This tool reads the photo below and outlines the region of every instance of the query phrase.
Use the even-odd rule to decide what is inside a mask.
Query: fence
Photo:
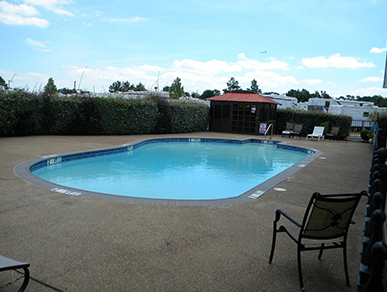
[[[385,211],[387,182],[387,168],[386,163],[387,157],[386,142],[381,140],[382,128],[380,130],[377,122],[375,128],[374,145],[372,161],[369,179],[369,184],[366,213],[365,216],[364,235],[361,250],[362,255],[359,273],[358,284],[358,292],[377,292],[381,291],[386,292],[387,288],[385,263],[387,258],[387,253],[385,225],[386,215]]]
[[[373,125],[374,124],[370,121],[362,120],[353,120],[351,126],[351,131],[348,136],[347,139],[347,140],[356,141],[361,141],[363,140],[361,137],[361,131],[365,130],[366,129],[370,129]]]

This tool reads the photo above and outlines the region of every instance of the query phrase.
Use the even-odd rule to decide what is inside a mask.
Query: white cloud
[[[30,17],[39,14],[37,9],[31,6],[25,4],[21,4],[17,5],[9,3],[5,1],[0,1],[0,22],[4,23],[8,25],[30,25],[44,28],[48,26],[49,22],[45,19],[34,17]]]
[[[107,18],[103,19],[103,21],[116,22],[134,22],[147,21],[150,19],[138,17],[136,16],[137,17],[127,18]]]
[[[358,89],[354,90],[348,94],[356,96],[371,96],[378,95],[385,96],[386,94],[386,89],[385,89],[381,87],[368,87],[370,88]]]
[[[321,84],[322,82],[321,80],[317,79],[306,79],[302,80],[302,82],[307,84],[310,85],[314,85]]]
[[[241,66],[234,63],[228,63],[224,61],[213,60],[204,62],[194,60],[190,59],[184,59],[182,60],[175,60],[172,64],[169,69],[173,71],[189,72],[202,75],[213,75],[226,72],[238,72],[242,70]]]
[[[383,80],[383,78],[371,76],[371,77],[364,78],[359,81],[363,82],[382,82]]]
[[[272,57],[270,62],[261,62],[257,60],[249,59],[246,57],[244,53],[240,53],[238,56],[238,64],[247,69],[264,70],[279,69],[284,70],[288,70],[289,68],[289,64],[285,62],[275,60]]]
[[[255,66],[244,66],[238,62],[236,63],[217,60],[216,59],[204,62],[191,59],[174,60],[170,66],[162,67],[146,64],[141,66],[123,67],[117,67],[109,66],[104,68],[94,69],[88,68],[85,72],[81,87],[90,87],[91,82],[95,84],[104,84],[105,88],[117,80],[126,81],[136,84],[141,81],[148,89],[153,89],[157,81],[161,88],[172,83],[177,77],[181,77],[182,83],[186,90],[200,93],[206,89],[216,89],[221,90],[226,87],[226,83],[232,76],[239,81],[239,85],[243,88],[249,88],[251,84],[251,80],[256,79],[259,85],[262,90],[281,89],[281,87],[290,88],[295,84],[299,84],[296,78],[290,75],[282,75],[268,70],[269,67],[278,68],[287,68],[289,65],[268,65],[271,61],[260,67],[267,70],[255,70]],[[79,79],[84,69],[80,67],[70,66],[66,66],[69,75]],[[237,59],[244,61],[243,55],[239,55]],[[254,63],[256,60],[248,60]],[[105,85],[108,81],[109,85]]]
[[[69,11],[65,10],[59,6],[61,5],[65,5],[70,3],[70,1],[64,0],[23,0],[25,3],[30,4],[36,6],[40,6],[57,14],[65,15],[70,16],[74,16],[74,14]]]
[[[387,51],[387,48],[380,48],[372,47],[370,51],[370,53],[383,53]]]
[[[2,22],[9,25],[28,25],[35,26],[43,28],[47,27],[50,23],[46,20],[41,18],[33,17],[24,17],[20,15],[7,14],[3,13],[0,12],[0,22]]]
[[[0,1],[0,10],[7,14],[20,14],[25,16],[29,16],[36,15],[38,14],[37,8],[36,10],[34,7],[24,4],[17,5],[9,3],[5,1]]]
[[[38,41],[31,39],[28,38],[26,41],[27,41],[27,43],[34,47],[36,50],[40,51],[49,52],[50,50],[46,48],[46,46],[44,42]]]
[[[143,71],[157,72],[161,71],[165,71],[165,69],[161,67],[157,66],[147,65],[143,65],[138,68],[145,70]]]
[[[345,68],[349,69],[366,68],[376,67],[372,62],[359,62],[356,58],[352,57],[343,57],[338,54],[334,54],[327,58],[323,56],[316,57],[310,58],[303,58],[301,62],[307,67],[312,68]]]
[[[247,72],[245,75],[246,79],[244,83],[250,85],[251,80],[256,79],[260,88],[264,88],[264,87],[268,88],[272,87],[277,88],[284,85],[291,85],[296,84],[298,83],[295,77],[291,76],[283,76],[274,72],[266,71],[256,71],[252,72]]]

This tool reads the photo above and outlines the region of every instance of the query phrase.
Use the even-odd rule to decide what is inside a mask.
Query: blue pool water
[[[283,171],[307,157],[307,153],[277,148],[277,145],[265,145],[257,143],[234,144],[224,143],[207,143],[170,142],[166,143],[157,143],[145,145],[136,149],[117,154],[74,160],[41,167],[32,172],[40,178],[59,185],[82,190],[115,195],[148,198],[186,200],[197,200],[220,199],[238,196]]]

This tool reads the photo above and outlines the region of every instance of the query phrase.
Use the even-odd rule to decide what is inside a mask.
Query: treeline
[[[177,77],[170,86],[164,86],[161,91],[169,92],[170,98],[175,99],[186,96],[202,99],[220,95],[221,91],[217,89],[206,89],[200,94],[196,92],[189,93],[184,90],[184,86],[182,86],[181,79]],[[306,102],[311,98],[325,98],[332,99],[332,97],[325,91],[316,91],[312,93],[305,89],[291,89],[284,94],[284,95],[297,98],[298,102]],[[128,81],[120,82],[122,81],[114,81],[109,87],[109,93],[136,91],[148,91],[140,81],[137,85],[132,84]],[[340,96],[339,99],[361,101],[366,101],[373,102],[376,106],[383,107],[387,107],[387,99],[381,95],[367,96],[360,97],[360,96],[347,95],[345,96]],[[58,89],[56,87],[53,78],[49,78],[48,82],[44,88],[44,93],[50,95],[58,93],[67,94],[74,94],[78,91],[66,88]],[[227,83],[227,87],[222,90],[223,94],[229,92],[243,90],[238,81],[232,76]],[[267,95],[280,95],[278,92],[264,92],[260,89],[257,81],[253,79],[250,87],[245,89],[247,91]],[[4,79],[0,75],[0,91],[9,89]],[[153,88],[156,91],[161,90],[157,87]]]

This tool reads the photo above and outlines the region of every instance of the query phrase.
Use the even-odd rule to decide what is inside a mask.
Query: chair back
[[[324,132],[325,128],[320,126],[315,126],[312,134],[314,136],[322,136]]]
[[[331,134],[336,135],[338,135],[339,131],[339,127],[332,127],[331,132]]]
[[[333,239],[343,237],[345,238],[354,212],[363,193],[351,194],[329,195],[322,195],[317,192],[313,194],[306,211],[300,232],[300,241],[302,238],[313,239],[318,239],[322,240],[327,239]]]
[[[303,124],[295,124],[294,128],[294,132],[300,132],[302,130],[303,126]]]
[[[286,130],[288,131],[292,131],[294,128],[294,123],[292,123],[286,122]]]

